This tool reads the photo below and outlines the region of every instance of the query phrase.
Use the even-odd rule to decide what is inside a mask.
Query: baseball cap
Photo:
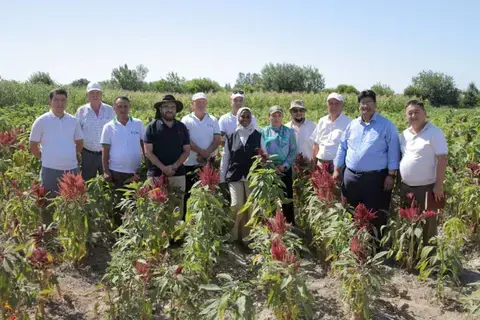
[[[271,115],[275,113],[280,112],[283,116],[284,112],[283,109],[278,105],[274,105],[276,106],[272,106],[269,110],[269,115]]]
[[[244,95],[244,91],[240,90],[236,90],[232,91],[231,99],[236,99],[234,98],[240,97],[245,98]]]
[[[97,82],[90,82],[87,86],[87,92],[94,91],[94,90],[98,91],[102,91],[101,85]]]
[[[335,92],[333,92],[329,94],[327,98],[327,103],[328,101],[328,100],[332,99],[332,98],[337,100],[341,102],[345,101],[344,100],[343,96]]]
[[[290,109],[290,110],[294,108],[306,109],[304,103],[304,101],[302,100],[294,100],[291,102]]]
[[[207,95],[206,94],[202,92],[197,92],[199,93],[195,93],[192,97],[192,101],[195,101],[199,99],[207,99]]]

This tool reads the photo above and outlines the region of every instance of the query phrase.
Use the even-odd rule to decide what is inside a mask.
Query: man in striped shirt
[[[81,164],[82,176],[85,181],[87,181],[95,177],[98,173],[103,175],[102,156],[102,146],[100,142],[102,132],[104,125],[115,118],[115,113],[112,107],[102,102],[102,89],[100,84],[96,82],[90,82],[87,87],[87,95],[89,103],[82,106],[77,110],[76,115],[81,127],[84,139],[84,147],[81,154]]]

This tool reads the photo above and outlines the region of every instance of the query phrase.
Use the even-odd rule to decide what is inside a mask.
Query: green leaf
[[[233,281],[233,277],[232,279],[231,275],[224,273],[220,273],[219,275],[218,273],[216,277],[220,279],[224,279],[229,281]]]
[[[423,230],[420,228],[416,228],[414,232],[416,238],[420,239],[423,233]]]
[[[281,287],[280,287],[282,290],[286,288],[293,280],[293,278],[290,274],[287,278],[283,278],[281,285]]]
[[[199,288],[204,290],[211,291],[222,291],[222,290],[218,285],[212,284],[206,284],[208,285],[203,285],[199,286]]]
[[[246,307],[246,297],[242,295],[236,300],[236,304],[238,311],[238,312],[241,317],[245,313]]]

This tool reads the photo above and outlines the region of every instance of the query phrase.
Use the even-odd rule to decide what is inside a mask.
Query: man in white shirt
[[[130,103],[129,97],[121,96],[114,100],[114,109],[117,116],[104,126],[101,137],[102,151],[102,158],[104,177],[107,181],[112,181],[116,188],[122,187],[127,181],[133,177],[141,165],[142,158],[144,154],[143,141],[145,130],[143,122],[129,115]]]
[[[417,205],[422,210],[426,210],[425,204],[427,192],[433,193],[433,197],[438,201],[444,198],[443,187],[447,162],[448,147],[444,134],[441,129],[435,126],[427,120],[427,115],[423,102],[416,100],[410,100],[406,106],[406,116],[409,126],[400,136],[400,141],[401,151],[403,156],[400,162],[400,173],[402,181],[401,187],[401,191],[404,201],[404,205],[410,206],[412,200],[406,198],[407,194],[413,194]],[[436,216],[427,219],[424,229],[424,242],[428,244],[428,240],[436,234],[437,229]]]
[[[221,138],[219,125],[217,119],[206,112],[208,102],[206,94],[200,92],[193,95],[192,100],[193,112],[183,117],[181,121],[187,128],[189,133],[191,150],[188,158],[185,162],[186,182],[186,194],[184,198],[185,208],[189,197],[189,193],[191,188],[196,181],[195,171],[200,167],[206,165],[208,161],[216,155],[217,149],[221,142]]]
[[[320,119],[311,137],[313,143],[312,158],[317,160],[314,162],[322,163],[326,163],[330,165],[330,172],[333,173],[333,161],[335,158],[342,135],[345,130],[351,121],[350,118],[343,114],[344,102],[343,96],[334,92],[327,97],[327,110],[328,114]]]
[[[100,140],[103,128],[105,124],[113,119],[115,115],[115,113],[112,107],[102,102],[102,89],[100,84],[96,82],[90,82],[87,87],[87,95],[89,103],[82,106],[76,111],[76,116],[79,121],[84,137],[84,148],[82,151],[82,158],[81,162],[82,176],[85,181],[95,177],[98,173],[103,175],[102,156],[102,147]]]
[[[33,155],[41,161],[40,183],[45,189],[47,193],[47,197],[52,198],[56,196],[58,191],[58,180],[62,177],[64,173],[71,172],[78,173],[78,167],[77,154],[83,149],[83,135],[79,124],[76,118],[64,111],[67,105],[67,92],[63,89],[55,89],[50,92],[49,97],[49,103],[51,106],[51,110],[37,118],[33,124],[30,135],[30,149]],[[43,214],[43,222],[48,225],[52,220],[51,214],[45,211]]]
[[[313,146],[313,141],[310,139],[314,131],[315,131],[316,125],[313,121],[305,119],[306,109],[303,100],[296,100],[292,101],[289,109],[292,120],[285,125],[294,130],[296,136],[297,146],[297,153],[301,154],[305,157],[311,161],[313,158],[312,154]]]
[[[240,90],[234,90],[231,95],[230,100],[232,111],[228,113],[221,116],[219,120],[219,127],[221,132],[222,138],[229,134],[234,133],[237,127],[237,111],[245,106],[245,100],[244,91]],[[256,128],[256,119],[252,114],[252,125]]]

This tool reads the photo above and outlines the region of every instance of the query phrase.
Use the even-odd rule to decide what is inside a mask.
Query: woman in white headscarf
[[[220,183],[228,183],[231,197],[231,204],[232,212],[235,218],[235,224],[232,232],[233,240],[238,241],[242,241],[249,233],[249,228],[244,227],[251,216],[246,212],[238,214],[248,198],[250,191],[246,181],[250,168],[254,162],[253,157],[258,154],[258,148],[265,150],[265,144],[261,133],[257,130],[252,122],[252,111],[245,107],[238,110],[237,115],[237,126],[234,132],[226,136],[223,155],[221,160]]]

